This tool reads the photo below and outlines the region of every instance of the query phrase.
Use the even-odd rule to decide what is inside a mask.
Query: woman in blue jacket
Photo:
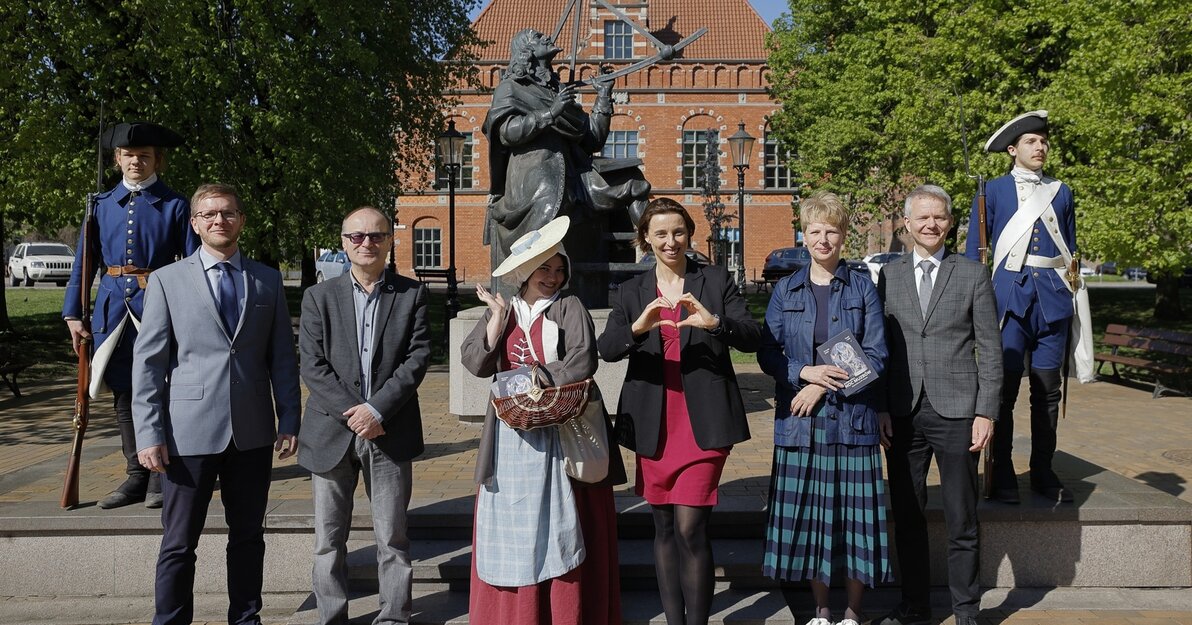
[[[794,581],[809,580],[817,611],[807,625],[834,625],[828,604],[828,588],[834,568],[842,568],[847,578],[848,606],[839,625],[855,625],[862,621],[861,602],[865,587],[891,579],[885,523],[885,504],[877,413],[880,393],[875,382],[847,397],[841,390],[850,373],[824,361],[815,348],[848,328],[862,348],[865,363],[880,377],[887,359],[881,303],[869,276],[850,271],[840,257],[850,217],[837,196],[820,192],[800,202],[800,221],[812,263],[778,282],[768,306],[758,359],[762,369],[776,380],[775,447],[769,503],[770,513],[763,567],[765,574],[779,581],[788,604],[794,606]]]

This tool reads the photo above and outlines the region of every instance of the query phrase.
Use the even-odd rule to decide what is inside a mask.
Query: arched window
[[[702,115],[689,119],[684,125],[682,140],[682,189],[697,189],[703,186],[700,169],[702,164],[710,157],[718,163],[720,159],[719,140],[719,130],[715,128],[700,128],[699,126],[712,126],[715,122],[710,116]]]
[[[442,268],[442,230],[434,219],[424,219],[415,223],[413,230],[413,255],[412,262],[414,268]]]
[[[771,189],[787,189],[794,188],[795,184],[789,168],[789,163],[794,156],[794,151],[779,140],[767,122],[765,132],[763,154],[764,180],[764,188]]]

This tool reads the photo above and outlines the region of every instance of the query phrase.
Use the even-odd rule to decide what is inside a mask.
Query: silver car
[[[864,257],[863,261],[867,267],[871,279],[876,285],[879,280],[881,267],[890,262],[899,258],[903,254],[898,252],[886,252],[884,253],[875,253]]]
[[[318,257],[315,264],[316,272],[316,282],[321,282],[325,280],[335,278],[345,273],[350,270],[351,264],[346,253],[342,250],[333,250],[324,253]]]
[[[9,261],[8,268],[12,286],[33,286],[35,282],[53,282],[60,286],[66,286],[72,271],[75,252],[66,244],[51,242],[23,243],[16,247]]]

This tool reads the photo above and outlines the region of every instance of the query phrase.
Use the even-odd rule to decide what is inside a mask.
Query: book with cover
[[[841,368],[848,372],[849,376],[840,392],[849,397],[862,390],[876,380],[878,376],[870,366],[867,358],[854,335],[849,329],[845,329],[820,345],[817,349],[824,362]]]
[[[497,373],[491,387],[494,397],[504,397],[526,392],[532,387],[532,366],[523,366],[516,369]]]

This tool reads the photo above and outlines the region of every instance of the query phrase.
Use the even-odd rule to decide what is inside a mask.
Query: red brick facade
[[[794,244],[790,187],[765,188],[763,158],[768,116],[779,108],[766,94],[768,82],[764,36],[770,29],[745,0],[649,0],[616,5],[664,43],[672,44],[705,26],[710,31],[676,57],[617,80],[614,90],[615,114],[612,131],[637,131],[637,156],[643,159],[645,178],[652,184],[654,197],[670,197],[684,203],[697,223],[696,248],[705,252],[709,228],[704,216],[702,189],[683,187],[682,172],[683,131],[719,130],[721,154],[721,199],[728,213],[737,214],[737,179],[726,140],[743,121],[747,132],[757,139],[745,177],[746,217],[746,267],[748,276],[760,275],[764,259],[771,249]],[[495,87],[508,62],[508,42],[514,33],[529,26],[549,34],[559,16],[542,14],[540,3],[523,0],[493,0],[473,24],[482,39],[495,42],[479,54],[479,78],[486,93],[462,90],[454,94],[460,104],[444,111],[459,131],[473,134],[471,188],[456,189],[456,265],[461,278],[469,282],[489,276],[489,250],[481,244],[489,181],[487,143],[481,129]],[[448,190],[422,189],[407,175],[403,181],[406,195],[397,202],[399,270],[411,274],[415,253],[415,229],[441,228],[441,267],[448,264]],[[633,59],[611,60],[605,58],[605,31],[617,18],[594,2],[582,0],[580,47],[576,72],[588,77],[602,64],[614,70],[657,53],[640,33],[632,33]],[[566,80],[571,38],[570,19],[559,38],[560,54],[555,65]],[[589,109],[595,95],[590,89],[581,93],[580,101]],[[428,152],[423,176],[433,179],[432,155]]]

